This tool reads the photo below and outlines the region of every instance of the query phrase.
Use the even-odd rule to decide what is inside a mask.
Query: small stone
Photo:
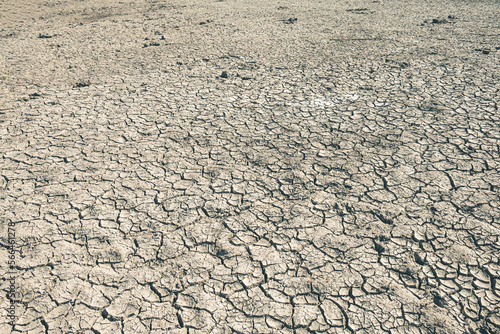
[[[221,78],[228,78],[228,72],[227,71],[223,71],[221,74]]]
[[[78,88],[90,86],[90,82],[88,81],[79,81],[81,82],[77,82],[74,86],[76,88]]]
[[[440,24],[449,23],[449,21],[445,19],[433,19],[431,23],[436,24]]]

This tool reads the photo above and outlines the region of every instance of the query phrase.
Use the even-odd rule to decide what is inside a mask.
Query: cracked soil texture
[[[272,1],[256,0],[87,0],[4,0],[0,2],[0,236],[1,310],[0,333],[291,333],[447,333],[492,334],[500,332],[500,115],[498,108],[500,81],[500,6],[497,0]],[[9,225],[15,227],[16,320],[10,324],[7,315],[9,283],[7,270]]]

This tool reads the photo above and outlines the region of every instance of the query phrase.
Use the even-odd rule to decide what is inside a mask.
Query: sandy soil
[[[391,0],[369,1],[158,0],[46,1],[0,0],[0,308],[0,333],[448,333],[491,334],[500,332],[500,83],[500,5],[498,1],[399,1]]]

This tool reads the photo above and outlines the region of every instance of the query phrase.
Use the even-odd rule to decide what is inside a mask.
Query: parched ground
[[[1,0],[0,5],[0,237],[1,308],[0,333],[419,333],[491,334],[500,332],[500,61],[500,5],[498,1],[428,0],[333,1],[195,0],[87,0],[45,1]],[[15,321],[8,317],[10,279],[15,279]],[[15,261],[9,270],[8,244],[15,242]]]

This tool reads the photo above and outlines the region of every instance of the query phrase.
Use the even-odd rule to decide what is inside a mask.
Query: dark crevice
[[[181,315],[180,312],[177,312],[176,317],[177,317],[178,323],[180,327],[180,328],[184,328],[184,323]]]
[[[45,330],[45,334],[48,334],[49,332],[49,326],[47,322],[43,319],[41,319],[41,324],[44,326]]]

